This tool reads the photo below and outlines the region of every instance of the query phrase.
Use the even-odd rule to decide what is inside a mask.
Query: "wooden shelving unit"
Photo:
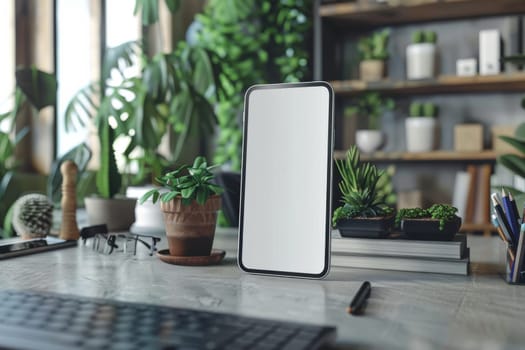
[[[314,22],[314,79],[330,81],[335,93],[337,107],[339,102],[338,118],[342,116],[342,106],[348,98],[370,91],[376,91],[392,97],[439,94],[473,94],[513,92],[521,93],[525,91],[525,72],[487,76],[462,77],[443,75],[434,79],[415,81],[393,80],[388,79],[377,82],[368,82],[357,80],[342,80],[345,75],[344,62],[353,46],[348,45],[350,41],[355,40],[362,34],[379,28],[440,21],[454,21],[497,16],[525,16],[525,0],[403,0],[402,4],[394,5],[395,1],[376,3],[372,1],[345,1],[323,4],[319,0],[316,4],[316,18]],[[377,163],[407,164],[402,166],[424,169],[428,167],[431,172],[436,163],[440,165],[447,163],[464,166],[475,181],[476,187],[470,184],[468,202],[476,205],[465,216],[466,222],[461,226],[460,232],[481,232],[487,236],[497,231],[490,222],[490,174],[499,154],[493,151],[473,152],[457,152],[450,149],[430,152],[419,153],[397,152],[377,152],[367,155],[362,155],[361,160]],[[344,159],[347,150],[336,150],[333,159]],[[472,199],[471,193],[476,194],[476,199]]]
[[[368,155],[362,155],[361,159],[365,161],[378,162],[449,162],[455,162],[470,163],[481,162],[488,163],[495,162],[499,153],[493,151],[471,152],[443,151],[435,151],[431,152],[420,152],[416,153],[412,152],[378,152]],[[344,159],[347,151],[341,150],[336,150],[334,153],[334,159]]]
[[[525,91],[525,73],[516,73],[512,74],[504,74],[488,76],[458,77],[460,76],[441,76],[435,79],[430,80],[412,81],[397,81],[385,80],[377,82],[368,82],[357,80],[343,80],[330,82],[336,94],[343,95],[355,95],[369,91],[377,91],[389,95],[411,95],[462,93],[505,92],[521,92]]]
[[[320,17],[348,27],[371,27],[433,21],[505,15],[515,14],[525,11],[525,1],[520,0],[415,0],[409,4],[393,6],[388,4],[372,3],[347,2],[321,5],[319,11]]]

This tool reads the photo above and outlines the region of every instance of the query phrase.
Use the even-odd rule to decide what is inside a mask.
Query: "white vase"
[[[371,153],[378,150],[383,147],[385,141],[385,137],[383,132],[379,130],[362,129],[356,131],[356,144],[359,150],[363,153]]]
[[[151,185],[149,186],[131,186],[127,188],[126,195],[128,198],[137,198],[137,204],[135,208],[135,222],[133,226],[136,230],[145,229],[149,229],[153,230],[164,231],[164,221],[162,213],[160,209],[160,203],[158,202],[154,204],[151,197],[142,204],[138,203],[138,200],[147,192],[155,188],[157,188],[162,194],[163,190],[156,187]]]
[[[407,71],[407,79],[411,80],[426,79],[433,78],[435,75],[436,45],[431,43],[420,43],[416,44],[411,44],[406,47]]]
[[[434,150],[435,138],[435,132],[436,120],[432,117],[410,117],[405,120],[406,136],[406,144],[408,152],[426,152]]]

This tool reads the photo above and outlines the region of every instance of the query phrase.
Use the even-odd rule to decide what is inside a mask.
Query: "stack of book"
[[[469,269],[469,250],[467,243],[466,235],[458,233],[453,241],[422,241],[405,239],[402,235],[399,235],[384,239],[352,238],[340,238],[335,235],[332,239],[332,265],[346,267],[421,272],[468,275]]]

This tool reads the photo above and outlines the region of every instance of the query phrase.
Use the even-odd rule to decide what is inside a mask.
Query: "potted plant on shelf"
[[[357,48],[361,59],[359,68],[360,70],[360,79],[366,81],[380,81],[386,74],[386,61],[389,55],[387,48],[391,30],[385,29],[373,33],[369,36],[364,37],[359,40]]]
[[[388,235],[394,221],[393,208],[388,204],[390,193],[382,190],[382,186],[386,185],[388,181],[385,181],[386,171],[377,169],[373,164],[360,162],[360,155],[357,147],[353,146],[347,152],[345,160],[336,160],[336,166],[341,177],[339,188],[342,195],[341,201],[343,205],[337,208],[334,212],[332,220],[333,226],[339,229],[340,233],[343,237],[371,237],[378,238]]]
[[[438,114],[438,107],[432,103],[424,103],[414,102],[410,104],[409,111],[409,117],[405,120],[406,138],[406,146],[408,152],[426,152],[431,151],[434,149],[436,141],[436,118]]]
[[[461,226],[461,218],[455,214],[458,209],[452,206],[445,204],[435,204],[426,209],[418,208],[402,208],[397,212],[395,220],[396,227],[399,227],[410,239],[427,240],[440,240],[445,241],[453,239]]]
[[[380,128],[380,117],[387,111],[393,110],[395,106],[393,99],[387,98],[383,98],[379,93],[374,92],[370,93],[366,93],[358,99],[356,104],[345,108],[344,114],[348,117],[356,117],[366,119],[366,126],[363,128],[358,127],[355,135],[356,143],[360,151],[364,153],[370,153],[382,148],[385,143],[385,136],[383,132]]]
[[[407,71],[407,80],[427,79],[434,78],[436,71],[436,48],[437,36],[436,32],[419,30],[412,34],[412,44],[408,45],[406,49],[406,55],[407,63],[406,67]]]
[[[212,182],[214,175],[211,170],[214,166],[208,166],[205,158],[200,156],[194,159],[193,166],[184,165],[174,171],[165,174],[156,179],[166,191],[161,193],[159,189],[150,190],[141,197],[139,203],[144,203],[151,198],[154,204],[160,199],[160,206],[163,213],[169,248],[169,254],[173,256],[210,256],[215,232],[217,213],[221,205],[220,195],[224,189]]]

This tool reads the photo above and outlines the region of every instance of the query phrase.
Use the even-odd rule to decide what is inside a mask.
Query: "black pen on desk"
[[[512,230],[511,230],[507,221],[505,215],[501,206],[498,202],[496,193],[493,193],[491,196],[492,201],[496,216],[498,222],[505,236],[509,242],[509,243],[513,244],[514,243],[514,239],[512,235]]]
[[[364,306],[366,301],[371,293],[371,285],[369,281],[364,281],[350,303],[347,309],[347,312],[354,315],[362,312]]]

